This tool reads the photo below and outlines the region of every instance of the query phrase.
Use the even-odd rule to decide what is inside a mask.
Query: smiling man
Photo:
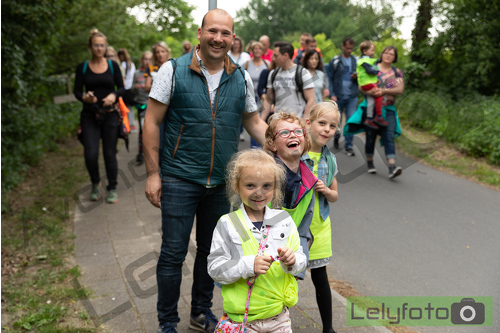
[[[219,218],[231,210],[225,191],[225,175],[226,165],[232,155],[237,151],[240,123],[244,126],[248,133],[262,145],[267,124],[258,117],[252,81],[249,74],[230,60],[227,54],[234,38],[232,18],[225,10],[215,9],[206,14],[197,35],[200,42],[191,52],[164,64],[153,81],[144,124],[144,146],[148,176],[145,188],[145,195],[151,203],[162,210],[162,245],[157,267],[159,333],[177,333],[176,326],[180,320],[177,309],[182,277],[182,266],[187,252],[193,221],[196,215],[196,239],[197,247],[193,277],[190,329],[213,333],[218,320],[211,311],[214,284],[207,271],[207,259],[210,249],[213,231]],[[165,125],[163,146],[159,150],[160,126],[163,121]]]

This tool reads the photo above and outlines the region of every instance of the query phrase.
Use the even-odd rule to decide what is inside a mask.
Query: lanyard
[[[257,275],[253,277],[252,277],[247,280],[247,284],[249,285],[249,290],[248,292],[244,318],[243,320],[243,324],[244,332],[248,332],[246,327],[249,309],[250,298],[256,278],[259,276]],[[262,238],[259,247],[257,255],[261,257],[264,253],[265,246],[267,242],[269,235],[270,226],[266,226],[266,232],[262,234]],[[275,259],[276,258],[270,257],[274,260],[272,261],[279,260],[279,257]]]

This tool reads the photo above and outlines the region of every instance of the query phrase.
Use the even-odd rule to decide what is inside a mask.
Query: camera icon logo
[[[485,319],[485,305],[482,303],[476,303],[473,298],[464,298],[458,303],[453,303],[451,306],[451,322],[456,325],[479,325],[484,323]]]

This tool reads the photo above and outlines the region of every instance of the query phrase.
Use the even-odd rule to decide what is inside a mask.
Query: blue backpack
[[[108,64],[112,74],[114,77],[114,70],[111,60],[108,59]],[[84,76],[88,67],[88,62],[90,61],[87,61],[89,60],[85,61],[82,72]]]

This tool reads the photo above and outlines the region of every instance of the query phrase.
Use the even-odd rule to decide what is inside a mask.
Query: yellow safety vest
[[[295,277],[286,273],[282,270],[278,261],[274,261],[268,271],[257,278],[251,294],[248,319],[248,322],[260,319],[266,319],[279,314],[282,310],[283,306],[292,307],[298,302],[298,286]],[[231,284],[223,285],[222,289],[223,303],[224,310],[233,321],[242,323],[244,315],[249,287],[245,279],[240,278],[239,280]],[[246,225],[244,215],[240,209],[232,213],[226,215],[238,233],[244,255],[257,255],[259,244]],[[287,243],[287,246],[295,250],[299,248],[300,244],[298,234],[290,233]]]

